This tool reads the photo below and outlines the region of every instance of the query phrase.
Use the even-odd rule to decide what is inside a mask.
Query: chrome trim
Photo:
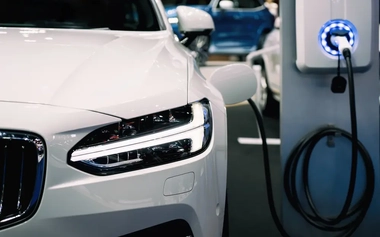
[[[8,159],[7,154],[7,149],[8,149],[7,145],[5,146],[4,147],[4,161],[3,174],[2,185],[2,189],[0,201],[0,214],[2,213],[4,197],[5,189],[5,181],[6,173],[7,157]]]
[[[140,158],[136,158],[136,159],[124,161],[116,163],[108,164],[97,164],[91,160],[84,160],[83,162],[99,168],[111,168],[124,165],[129,165],[135,163],[139,163],[137,162],[144,161]]]
[[[23,152],[22,150],[21,164],[20,177],[19,184],[19,188],[17,204],[17,209],[20,210],[21,206],[21,201],[22,187],[22,183],[24,167],[24,162],[25,148],[26,147],[22,146]]]
[[[157,5],[156,1],[155,0],[151,0],[152,5],[156,15],[158,22],[160,26],[161,30],[167,30],[167,28],[165,22],[164,23],[163,17],[159,8]]]
[[[5,217],[0,217],[0,229],[4,229],[19,223],[22,221],[25,221],[33,216],[36,211],[41,200],[44,182],[46,161],[46,146],[43,139],[39,136],[35,134],[27,132],[10,131],[6,130],[0,130],[0,140],[17,141],[22,141],[33,144],[36,149],[36,167],[30,167],[36,169],[36,173],[34,187],[30,200],[27,200],[28,207],[23,208],[21,205],[21,196],[23,188],[23,173],[25,170],[25,146],[19,146],[23,149],[21,153],[21,162],[17,204],[16,208],[18,212],[11,213],[11,214]],[[2,190],[0,202],[1,206],[0,211],[0,215],[3,207],[4,198],[6,194],[4,191],[6,186],[6,182],[5,178],[7,170],[6,163],[10,158],[5,150],[4,157],[4,161],[2,186]],[[6,144],[4,148],[8,148]]]

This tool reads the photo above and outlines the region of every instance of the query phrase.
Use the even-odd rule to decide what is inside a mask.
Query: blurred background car
[[[252,66],[256,73],[258,80],[258,86],[257,92],[255,96],[255,101],[259,106],[259,107],[264,114],[269,116],[277,114],[279,110],[280,94],[281,89],[280,66],[280,18],[278,18],[275,23],[276,27],[268,34],[263,44],[262,50],[259,52],[263,52],[260,56],[252,58],[251,56],[252,54],[248,55],[247,59],[248,63]]]
[[[201,9],[209,13],[213,18],[215,25],[215,31],[209,36],[198,36],[189,47],[196,59],[197,63],[201,66],[205,65],[209,55],[229,55],[238,56],[242,62],[246,55],[255,50],[261,48],[267,34],[273,30],[275,17],[271,12],[264,0],[163,0],[167,16],[178,39],[181,40],[184,36],[179,32],[178,25],[178,21],[176,7],[180,5],[186,5]]]

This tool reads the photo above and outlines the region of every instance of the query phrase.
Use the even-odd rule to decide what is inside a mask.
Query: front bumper
[[[225,192],[226,167],[226,151],[224,137],[219,140],[212,139],[210,146],[205,152],[198,156],[187,160],[132,172],[109,176],[95,176],[80,171],[67,165],[67,152],[80,140],[90,132],[99,127],[116,122],[116,118],[98,113],[50,106],[15,103],[0,103],[0,111],[8,111],[0,117],[0,129],[38,133],[45,141],[47,153],[46,162],[46,170],[44,188],[39,207],[36,213],[27,221],[0,231],[0,236],[10,236],[14,237],[23,236],[121,236],[174,220],[185,220],[191,228],[194,237],[204,237],[221,236],[224,210],[224,198],[221,194]],[[214,131],[213,137],[219,137]]]

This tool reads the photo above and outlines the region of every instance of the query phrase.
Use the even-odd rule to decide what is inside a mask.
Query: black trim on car
[[[151,237],[156,236],[161,237],[194,237],[193,233],[189,224],[184,220],[178,219],[161,224],[141,230],[128,234],[120,236],[121,237]]]

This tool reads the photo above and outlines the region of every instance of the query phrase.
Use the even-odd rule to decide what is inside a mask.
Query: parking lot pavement
[[[240,103],[240,104],[227,107],[228,125],[228,181],[227,185],[229,204],[229,227],[230,237],[238,237],[253,236],[264,237],[268,236],[273,237],[281,236],[278,232],[271,217],[267,200],[261,142],[260,141],[255,116],[250,106],[246,103]],[[281,170],[280,159],[279,118],[274,118],[264,117],[264,121],[268,140],[271,145],[269,146],[270,162],[272,170],[272,179],[277,211],[280,211]],[[202,67],[201,70],[207,80],[215,70],[220,67],[234,62],[210,62],[207,67]]]
[[[260,143],[245,144],[241,144],[241,138],[259,138],[255,117],[249,105],[242,105],[228,108],[228,150],[228,180],[227,184],[229,203],[229,209],[230,237],[253,236],[267,236],[274,237],[281,236],[278,232],[271,217],[267,200],[262,149]],[[276,145],[269,145],[269,151],[273,186],[277,210],[280,211],[280,201],[281,180],[280,149],[279,144],[273,143]],[[264,118],[267,136],[275,141],[279,141],[279,123],[278,119],[268,118]]]

